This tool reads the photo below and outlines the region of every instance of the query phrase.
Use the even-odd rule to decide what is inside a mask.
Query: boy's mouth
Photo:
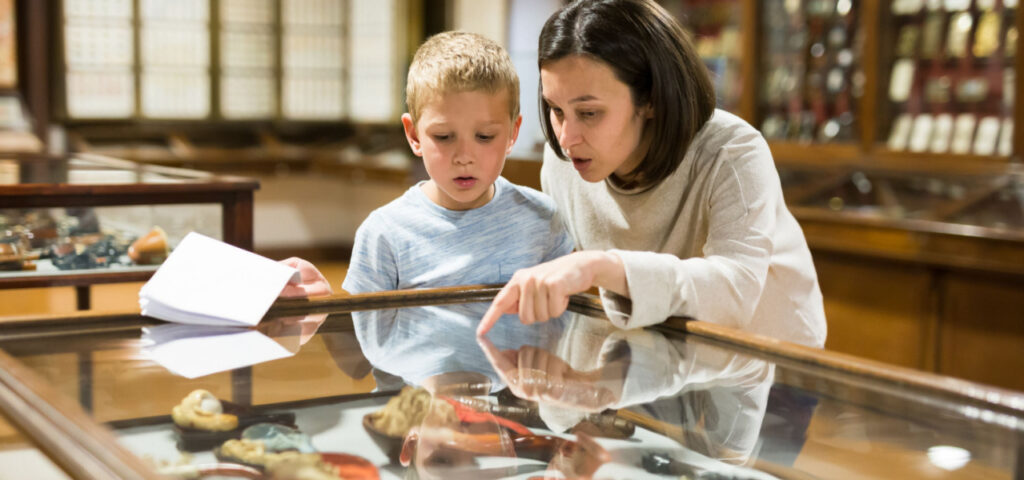
[[[458,186],[462,188],[469,188],[475,185],[477,181],[476,177],[466,176],[462,176],[454,178],[454,183]]]

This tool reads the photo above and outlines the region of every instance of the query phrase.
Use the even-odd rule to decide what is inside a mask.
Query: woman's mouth
[[[574,167],[580,172],[585,171],[589,166],[591,162],[591,159],[585,158],[572,157],[572,162]]]
[[[454,182],[459,188],[471,188],[476,184],[478,180],[474,177],[466,176],[461,177],[455,177]]]

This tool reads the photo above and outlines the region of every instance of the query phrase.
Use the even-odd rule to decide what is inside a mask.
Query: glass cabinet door
[[[942,1],[892,1],[882,18],[884,32],[893,48],[883,49],[883,72],[888,72],[881,80],[883,112],[879,119],[879,138],[889,150],[937,154],[973,155],[985,157],[1009,157],[1013,152],[1015,72],[1014,66],[1017,46],[1016,0],[946,0]]]
[[[859,2],[855,0],[771,0],[760,3],[760,28],[763,33],[760,50],[759,128],[767,139],[778,141],[795,141],[803,143],[854,143],[858,136],[857,101],[863,95],[864,77],[861,66],[862,46]]]
[[[504,317],[486,337],[476,338],[474,327],[488,306],[487,302],[267,318],[256,330],[162,324],[130,315],[103,323],[95,317],[79,329],[38,326],[0,329],[0,347],[62,391],[74,396],[96,421],[109,425],[123,446],[168,475],[201,474],[265,475],[288,479],[300,471],[314,471],[326,478],[647,478],[1019,478],[1024,396],[930,375],[934,388],[922,382],[903,384],[862,371],[828,368],[781,355],[768,354],[669,328],[623,331],[588,313],[571,313],[542,324],[522,325],[515,316]],[[949,385],[971,387],[958,394]]]

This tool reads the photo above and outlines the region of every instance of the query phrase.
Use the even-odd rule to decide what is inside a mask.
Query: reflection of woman
[[[732,353],[717,347],[670,339],[654,331],[644,330],[624,331],[582,317],[570,322],[555,351],[548,352],[527,346],[514,351],[500,351],[484,337],[479,338],[483,349],[499,374],[517,396],[539,402],[541,417],[549,428],[556,431],[567,430],[585,417],[587,412],[625,408],[640,411],[658,420],[681,426],[684,438],[677,438],[691,449],[707,456],[732,463],[745,463],[754,448],[766,410],[768,394],[774,379],[774,366],[761,360]]]
[[[492,304],[477,333],[485,334],[500,314],[517,312],[524,323],[546,321],[565,310],[569,295],[600,287],[606,311],[614,324],[627,328],[655,324],[672,315],[689,316],[819,347],[824,344],[825,322],[822,301],[811,257],[800,227],[787,209],[769,149],[760,133],[738,117],[714,108],[714,93],[706,70],[680,26],[652,0],[577,1],[555,13],[544,26],[539,43],[542,121],[548,143],[541,175],[544,191],[553,197],[581,251],[516,273]]]

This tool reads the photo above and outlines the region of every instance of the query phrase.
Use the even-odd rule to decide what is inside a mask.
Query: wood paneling
[[[940,354],[938,364],[939,373],[1024,391],[1024,279],[1009,277],[963,274],[949,277],[944,281],[943,292]]]
[[[926,356],[929,330],[926,320],[929,314],[931,280],[929,272],[923,268],[868,259],[816,253],[814,258],[824,299],[828,326],[827,349],[851,354],[908,367],[923,368]]]

